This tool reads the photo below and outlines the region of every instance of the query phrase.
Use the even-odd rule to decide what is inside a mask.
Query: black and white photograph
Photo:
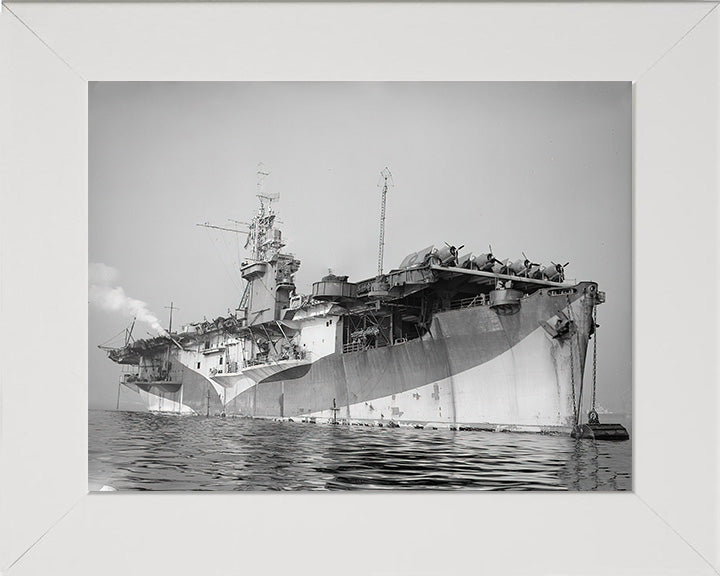
[[[719,305],[718,189],[720,0],[688,2],[86,2],[7,0],[0,6],[0,481],[0,573],[8,576],[81,575],[313,574],[336,570],[346,576],[422,576],[471,573],[521,575],[714,575],[720,570]]]
[[[632,88],[630,82],[89,82],[88,87],[88,397],[88,477],[90,491],[439,490],[632,491]]]

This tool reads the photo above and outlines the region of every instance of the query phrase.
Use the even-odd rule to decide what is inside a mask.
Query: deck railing
[[[367,347],[363,343],[355,341],[343,344],[343,353],[357,352],[365,349]]]
[[[450,304],[450,309],[454,310],[458,309],[469,308],[477,306],[484,306],[489,304],[489,297],[484,294],[480,294],[470,298],[465,298],[453,301]]]

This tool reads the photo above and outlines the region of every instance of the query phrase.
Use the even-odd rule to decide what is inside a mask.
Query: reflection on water
[[[297,490],[395,489],[558,490],[631,490],[631,442],[573,440],[569,436],[350,426],[338,426],[228,418],[224,419],[129,412],[89,411],[89,477],[91,491],[107,484],[119,490]]]

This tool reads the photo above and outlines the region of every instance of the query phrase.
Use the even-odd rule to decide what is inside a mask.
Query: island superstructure
[[[130,338],[119,348],[108,349],[109,358],[125,367],[121,383],[143,395],[151,410],[202,415],[226,415],[303,421],[392,426],[401,425],[500,430],[568,431],[578,426],[588,343],[595,330],[594,310],[606,298],[594,281],[566,283],[563,264],[542,266],[524,257],[514,261],[498,260],[491,250],[476,256],[446,244],[414,250],[396,268],[382,272],[383,230],[382,226],[378,273],[358,281],[330,273],[313,284],[310,295],[298,294],[294,278],[301,261],[286,250],[272,204],[275,197],[259,193],[259,209],[247,227],[249,256],[239,267],[246,286],[238,308],[226,317],[187,325],[154,338],[134,341]],[[384,179],[382,221],[388,178]]]

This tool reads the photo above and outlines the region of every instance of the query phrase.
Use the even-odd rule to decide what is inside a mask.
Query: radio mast
[[[386,166],[380,173],[380,178],[378,185],[379,187],[381,181],[383,185],[381,202],[380,221],[379,246],[378,259],[378,276],[381,276],[383,272],[384,246],[384,235],[386,211],[386,197],[388,189],[388,180],[390,183],[390,187],[394,186],[392,175],[389,169]]]

